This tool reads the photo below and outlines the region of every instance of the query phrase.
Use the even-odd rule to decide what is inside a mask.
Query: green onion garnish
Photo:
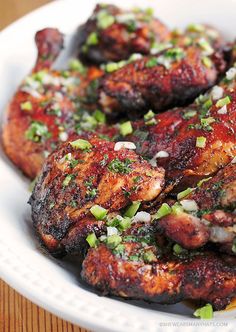
[[[90,46],[91,44],[91,46],[93,45],[97,45],[98,43],[98,36],[96,32],[91,32],[93,33],[89,34],[88,38],[87,36],[86,44]]]
[[[120,125],[120,132],[122,136],[125,136],[132,133],[133,131],[132,125],[130,121],[128,121]]]
[[[95,205],[90,208],[90,211],[96,219],[97,220],[103,220],[107,214],[108,211],[104,208],[98,205]]]
[[[63,184],[63,188],[64,187],[68,186],[70,182],[73,178],[74,177],[71,173],[70,175],[67,175],[64,180],[62,184]]]
[[[86,240],[90,246],[90,247],[94,248],[97,247],[98,243],[98,240],[95,234],[96,233],[93,233],[89,234],[86,238]]]
[[[78,139],[72,142],[70,142],[70,144],[73,148],[77,149],[84,150],[91,148],[93,146],[86,140],[82,139]]]
[[[155,254],[150,250],[145,252],[144,251],[143,258],[144,262],[147,263],[151,263],[157,261],[157,258]]]
[[[106,123],[106,116],[102,111],[98,110],[96,110],[93,114],[94,117],[97,121],[98,122],[103,124]]]
[[[202,60],[203,64],[208,68],[211,68],[212,66],[212,62],[210,58],[208,57],[203,57]]]
[[[187,188],[187,189],[179,193],[178,192],[177,199],[180,200],[182,199],[191,193],[194,189],[192,188]]]
[[[151,110],[149,110],[144,116],[144,120],[147,121],[151,119],[155,116],[155,113]]]
[[[30,101],[26,101],[26,102],[20,104],[21,111],[22,110],[27,111],[31,111],[32,109],[32,103]]]
[[[172,212],[171,208],[167,203],[163,203],[155,215],[154,219],[159,219],[171,213]]]
[[[197,317],[198,317],[202,319],[212,319],[213,317],[213,309],[211,304],[206,304],[206,305],[202,307],[197,309],[194,313],[194,316]]]
[[[222,107],[229,104],[231,101],[229,96],[225,96],[227,97],[218,100],[216,104],[216,106],[221,108]]]
[[[176,243],[173,247],[173,250],[176,255],[180,255],[182,253],[186,251],[186,250],[181,247],[180,245]]]
[[[107,246],[111,249],[113,249],[117,247],[122,241],[122,240],[121,236],[117,235],[118,234],[114,234],[112,235],[108,237],[107,236],[106,242]]]
[[[197,137],[196,142],[196,147],[200,148],[204,148],[206,145],[206,138],[202,136],[201,137]]]
[[[119,230],[123,231],[130,228],[131,226],[131,219],[128,217],[124,217],[126,218],[121,218],[123,219],[119,221],[119,226],[118,224]]]
[[[141,203],[139,202],[133,202],[131,206],[129,206],[129,208],[125,211],[124,216],[127,217],[131,218],[135,215],[139,208]]]
[[[79,73],[84,74],[86,72],[86,68],[84,66],[81,62],[82,61],[80,61],[76,59],[71,59],[69,63],[69,68],[74,71],[78,71]]]

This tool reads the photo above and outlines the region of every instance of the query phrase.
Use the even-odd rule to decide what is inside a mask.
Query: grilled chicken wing
[[[61,142],[66,140],[75,133],[80,133],[81,130],[94,129],[99,124],[98,132],[109,134],[109,130],[100,125],[96,118],[92,117],[81,108],[80,100],[85,96],[86,89],[92,81],[103,74],[101,70],[94,67],[87,69],[78,62],[69,70],[65,71],[57,71],[49,69],[53,62],[58,55],[62,47],[62,36],[58,30],[49,28],[38,32],[35,39],[38,49],[38,58],[32,73],[23,82],[10,103],[7,110],[6,121],[3,130],[3,143],[5,151],[9,158],[29,177],[33,178],[38,174],[47,155]]]
[[[100,205],[111,213],[126,207],[133,201],[150,201],[156,198],[164,186],[164,171],[160,168],[154,168],[132,150],[122,149],[115,151],[115,143],[106,141],[96,138],[92,138],[88,141],[79,139],[71,143],[67,143],[55,152],[47,159],[40,177],[35,187],[30,200],[33,221],[41,239],[49,250],[54,253],[69,251],[76,251],[80,246],[80,242],[85,240],[84,236],[94,227],[94,231],[104,227],[104,223],[93,218],[90,209],[93,205]]]
[[[185,108],[174,109],[155,116],[152,112],[146,114],[144,121],[132,122],[133,133],[124,138],[135,143],[137,147],[137,152],[142,155],[151,159],[152,164],[157,164],[165,168],[167,180],[175,182],[181,181],[179,189],[193,186],[202,178],[213,174],[222,167],[228,164],[236,155],[236,138],[235,134],[236,126],[236,111],[235,78],[236,70],[233,66],[226,74],[226,76],[219,85],[214,87],[211,91],[200,97],[191,105]]]
[[[227,249],[231,254],[235,253],[235,249],[234,240],[236,236],[236,216],[235,212],[236,200],[236,164],[230,164],[221,170],[213,177],[201,180],[197,188],[189,189],[181,194],[181,198],[186,193],[190,193],[181,199],[178,206],[174,205],[173,211],[156,222],[157,228],[162,230],[167,236],[185,248],[190,249],[198,248],[204,245],[209,241],[220,244],[222,244],[222,250]]]
[[[79,38],[80,56],[94,63],[102,63],[110,61],[118,61],[126,59],[132,54],[135,53],[148,54],[153,46],[154,44],[169,40],[170,32],[164,24],[154,17],[152,11],[148,10],[144,11],[137,9],[136,10],[124,11],[113,5],[97,5],[92,15],[89,19],[79,30]]]
[[[143,230],[147,227],[144,224],[135,235],[131,235],[123,234],[119,242],[114,243],[109,236],[94,248],[89,249],[88,253],[83,263],[82,278],[89,284],[106,294],[110,294],[133,299],[139,299],[154,302],[168,304],[175,303],[185,299],[196,299],[211,303],[216,310],[223,309],[236,294],[236,276],[235,259],[231,263],[215,254],[211,252],[187,252],[186,250],[180,254],[171,251],[172,247],[165,246],[163,247],[156,243],[152,232],[150,226],[147,233]]]

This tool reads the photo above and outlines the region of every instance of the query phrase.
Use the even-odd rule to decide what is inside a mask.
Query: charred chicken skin
[[[217,173],[215,176],[201,180],[196,188],[190,188],[179,194],[180,200],[173,207],[171,213],[158,220],[156,223],[158,229],[163,231],[170,238],[185,248],[190,249],[198,248],[210,241],[221,245],[221,249],[227,251],[232,254],[236,252],[235,242],[236,232],[236,216],[235,212],[236,196],[236,163],[231,163]]]
[[[94,67],[87,69],[78,62],[72,64],[72,69],[62,71],[58,71],[50,69],[54,61],[61,51],[63,44],[63,38],[58,30],[49,28],[38,32],[35,38],[38,49],[38,58],[35,66],[31,74],[24,80],[19,89],[14,96],[7,109],[6,122],[3,129],[3,145],[6,153],[11,160],[30,178],[34,178],[40,171],[46,156],[58,146],[62,142],[66,140],[74,134],[79,133],[83,130],[96,128],[103,134],[108,134],[114,130],[105,128],[103,124],[97,122],[95,118],[91,117],[88,112],[84,112],[81,106],[80,101],[85,95],[86,90],[90,83],[102,74],[101,70]]]
[[[232,263],[211,252],[197,252],[195,251],[178,253],[174,246],[167,245],[163,246],[155,240],[153,229],[149,226],[146,232],[147,225],[141,225],[140,230],[135,230],[135,235],[130,231],[121,235],[119,241],[110,240],[109,236],[96,244],[94,248],[89,249],[88,253],[83,263],[82,277],[86,282],[104,293],[123,297],[131,299],[142,299],[150,302],[165,303],[175,303],[185,299],[196,299],[211,303],[216,310],[223,309],[236,294],[236,276],[235,259]]]
[[[197,98],[193,104],[185,108],[174,109],[155,116],[154,112],[148,112],[144,117],[144,121],[132,122],[133,133],[125,138],[135,143],[137,147],[137,152],[143,156],[150,158],[152,163],[163,167],[166,171],[166,177],[169,182],[180,182],[179,189],[193,186],[202,178],[213,174],[226,165],[236,156],[236,137],[235,133],[236,127],[236,114],[235,75],[236,71],[233,66],[226,74],[225,78],[216,86],[206,94]]]
[[[101,79],[99,97],[99,102],[103,110],[112,116],[116,116],[124,113],[131,118],[140,118],[144,112],[151,108],[154,111],[159,112],[177,106],[186,105],[191,102],[201,93],[205,91],[216,83],[219,77],[225,69],[226,64],[221,51],[215,51],[209,42],[204,38],[197,38],[188,45],[184,45],[186,37],[179,37],[179,44],[171,47],[171,43],[167,45],[167,50],[131,62],[119,69],[107,75]]]
[[[162,190],[164,183],[164,170],[160,168],[154,168],[132,150],[124,149],[117,150],[115,143],[92,137],[89,141],[80,139],[67,143],[49,156],[44,166],[40,177],[35,187],[30,200],[33,222],[41,239],[50,252],[55,253],[78,252],[85,240],[86,236],[93,229],[97,232],[105,227],[101,220],[96,221],[90,211],[92,206],[98,205],[112,213],[124,208],[133,201],[150,201],[156,198]]]
[[[118,61],[127,59],[132,53],[149,54],[151,49],[155,44],[169,40],[170,36],[170,32],[166,26],[153,16],[152,10],[136,10],[124,11],[113,5],[97,5],[92,15],[89,19],[79,30],[79,39],[80,55],[83,59],[87,59],[93,63],[103,63],[111,61]]]

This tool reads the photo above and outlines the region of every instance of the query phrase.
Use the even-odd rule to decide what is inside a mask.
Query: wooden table
[[[82,328],[78,327],[58,318],[29,301],[15,291],[0,279],[0,331],[3,332],[89,332]],[[51,0],[0,0],[0,30],[18,18],[30,11],[50,1]]]

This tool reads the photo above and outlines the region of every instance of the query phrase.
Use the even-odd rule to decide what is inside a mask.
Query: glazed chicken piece
[[[64,254],[68,252],[81,253],[85,243],[86,236],[93,230],[98,236],[104,229],[104,219],[95,220],[90,210],[95,205],[99,205],[110,213],[123,209],[134,201],[142,202],[151,201],[159,195],[164,185],[164,172],[162,168],[155,168],[132,150],[122,148],[117,144],[93,137],[87,141],[79,139],[72,142],[67,142],[59,149],[50,155],[45,163],[40,177],[30,199],[33,223],[43,243],[52,254]]]
[[[176,250],[176,245],[172,246],[155,241],[153,229],[149,226],[147,232],[145,230],[147,226],[142,225],[139,232],[136,229],[136,234],[132,235],[124,233],[115,241],[108,236],[107,238],[102,240],[89,249],[87,256],[83,262],[82,277],[88,284],[99,290],[104,294],[109,294],[131,299],[145,300],[149,302],[155,302],[163,304],[171,304],[179,302],[185,299],[201,300],[212,304],[215,310],[219,310],[224,308],[236,294],[236,275],[235,258],[228,259],[220,257],[212,252],[200,252],[183,250],[181,253]]]
[[[203,246],[209,241],[221,245],[221,249],[232,254],[236,252],[235,242],[236,234],[236,216],[235,212],[236,200],[236,163],[231,163],[217,173],[215,176],[201,180],[196,188],[190,188],[179,194],[180,200],[173,206],[171,213],[156,221],[157,228],[166,234],[170,238],[185,248],[190,249],[194,249]]]
[[[210,176],[229,163],[236,155],[236,96],[235,92],[236,82],[235,80],[236,70],[233,66],[226,74],[226,76],[221,83],[206,94],[197,98],[193,104],[185,108],[174,109],[155,116],[154,112],[148,112],[145,116],[143,121],[132,122],[133,133],[125,137],[125,139],[134,142],[137,147],[137,153],[145,157],[150,158],[153,165],[157,164],[165,169],[167,182],[179,183],[179,187],[175,189],[178,191],[185,188],[194,186],[201,178]]]
[[[46,156],[58,146],[62,142],[66,140],[73,135],[87,129],[93,129],[97,128],[103,134],[112,134],[115,129],[111,129],[111,132],[87,112],[80,111],[81,107],[80,100],[84,98],[86,91],[92,81],[102,75],[102,70],[95,67],[85,68],[78,61],[74,62],[72,68],[69,70],[60,71],[52,70],[51,66],[63,47],[63,38],[59,30],[47,28],[37,33],[35,38],[38,50],[38,57],[34,68],[32,72],[23,82],[10,103],[7,110],[6,119],[3,130],[3,144],[5,151],[8,156],[28,177],[33,178],[39,173]]]
[[[114,117],[123,114],[127,115],[132,119],[140,118],[148,109],[158,112],[177,106],[185,105],[193,101],[194,98],[215,84],[220,75],[225,69],[225,63],[222,53],[217,52],[205,41],[203,45],[195,45],[187,47],[172,47],[157,54],[134,61],[117,70],[110,74],[103,77],[100,84],[99,102],[104,112]]]
[[[163,42],[168,40],[170,36],[170,32],[164,24],[154,17],[152,11],[149,9],[145,10],[137,9],[125,11],[113,5],[99,5],[96,6],[92,15],[85,24],[80,27],[79,32],[79,45],[81,58],[91,61],[93,63],[103,63],[111,61],[118,61],[128,59],[130,55],[134,53],[149,54],[152,47],[157,43]]]

